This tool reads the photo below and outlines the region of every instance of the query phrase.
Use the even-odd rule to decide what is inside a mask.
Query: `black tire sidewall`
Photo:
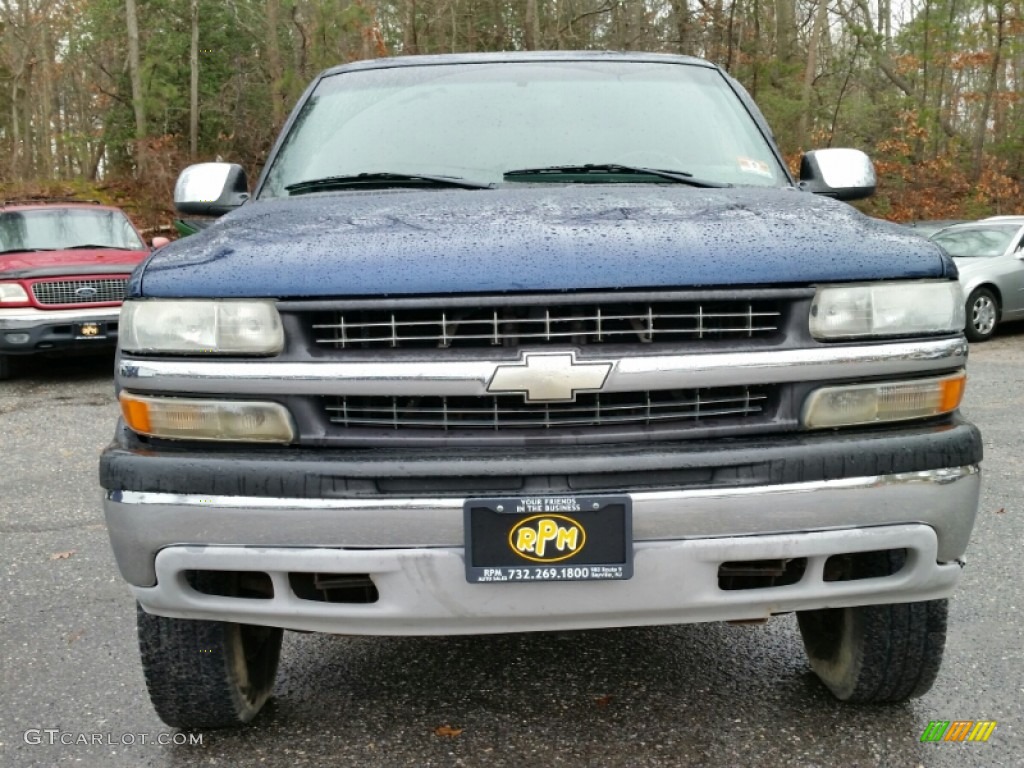
[[[147,613],[138,606],[137,624],[141,661],[151,701],[160,718],[170,726],[185,728],[209,728],[232,727],[249,722],[258,714],[273,691],[283,636],[283,629],[214,621],[163,617]],[[235,592],[235,585],[225,582],[217,584],[225,595]],[[213,584],[202,584],[204,589],[212,588]]]
[[[880,604],[797,612],[799,628],[812,669],[837,699],[857,703],[894,703],[918,696],[930,689],[938,673],[944,650],[948,609],[947,599],[894,604]],[[884,577],[898,572],[905,564],[905,554],[894,552],[877,552],[850,575],[854,578]]]

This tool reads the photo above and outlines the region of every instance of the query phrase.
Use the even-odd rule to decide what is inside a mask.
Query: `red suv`
[[[88,202],[21,201],[0,203],[0,379],[10,375],[10,356],[40,353],[62,349],[110,346],[116,343],[120,308],[130,272],[150,251],[138,231],[121,209]]]

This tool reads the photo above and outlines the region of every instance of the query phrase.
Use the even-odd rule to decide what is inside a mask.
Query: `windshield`
[[[145,247],[126,216],[118,211],[65,208],[54,208],[42,210],[6,211],[0,212],[0,252],[13,251],[58,250],[87,246],[134,250],[140,250]]]
[[[717,70],[700,66],[662,63],[564,61],[415,66],[342,73],[325,78],[304,105],[268,172],[260,197],[288,196],[288,186],[321,178],[383,172],[454,177],[485,183],[546,181],[523,175],[505,179],[507,171],[550,167],[617,164],[681,172],[719,184],[779,186],[789,183],[768,143],[744,105]],[[667,179],[634,174],[619,181],[666,183]],[[576,181],[607,181],[611,173]]]
[[[951,229],[938,232],[931,239],[942,246],[952,256],[958,258],[976,257],[981,258],[995,257],[1005,253],[1020,230],[1020,224],[1010,225],[991,225]]]

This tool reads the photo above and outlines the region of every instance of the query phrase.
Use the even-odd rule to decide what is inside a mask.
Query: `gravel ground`
[[[3,553],[0,625],[0,766],[173,766],[595,766],[1011,766],[1024,764],[1021,736],[1024,678],[1020,638],[1024,630],[1015,558],[1024,530],[1024,502],[1019,471],[1024,455],[1024,328],[1017,326],[972,350],[966,414],[983,428],[986,450],[983,501],[960,592],[952,603],[946,659],[934,690],[910,704],[880,708],[841,706],[829,698],[808,669],[793,616],[780,617],[760,626],[705,625],[590,632],[450,638],[344,638],[288,633],[275,697],[251,728],[184,735],[162,725],[150,707],[137,657],[133,603],[114,566],[101,513],[96,459],[110,436],[117,411],[110,381],[111,358],[24,361],[15,380],[0,384],[0,529]],[[999,726],[986,744],[920,744],[919,737],[933,719],[997,719]],[[157,744],[172,738],[185,744]]]

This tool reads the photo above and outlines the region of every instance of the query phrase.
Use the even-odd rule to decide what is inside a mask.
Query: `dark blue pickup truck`
[[[133,275],[121,319],[117,382],[123,417],[100,465],[107,521],[118,563],[137,600],[141,655],[153,704],[166,723],[188,728],[233,725],[251,720],[272,692],[283,629],[376,635],[442,635],[757,620],[795,611],[811,666],[838,699],[859,702],[898,702],[928,690],[939,671],[949,598],[958,580],[977,508],[982,450],[978,431],[957,414],[965,383],[964,304],[953,263],[937,246],[842,203],[874,192],[874,169],[864,154],[847,148],[807,152],[793,179],[756,105],[730,76],[703,60],[647,54],[546,53],[395,58],[347,65],[322,73],[299,101],[252,192],[240,166],[206,163],[184,170],[174,194],[182,215],[224,215],[215,225],[155,252]]]

